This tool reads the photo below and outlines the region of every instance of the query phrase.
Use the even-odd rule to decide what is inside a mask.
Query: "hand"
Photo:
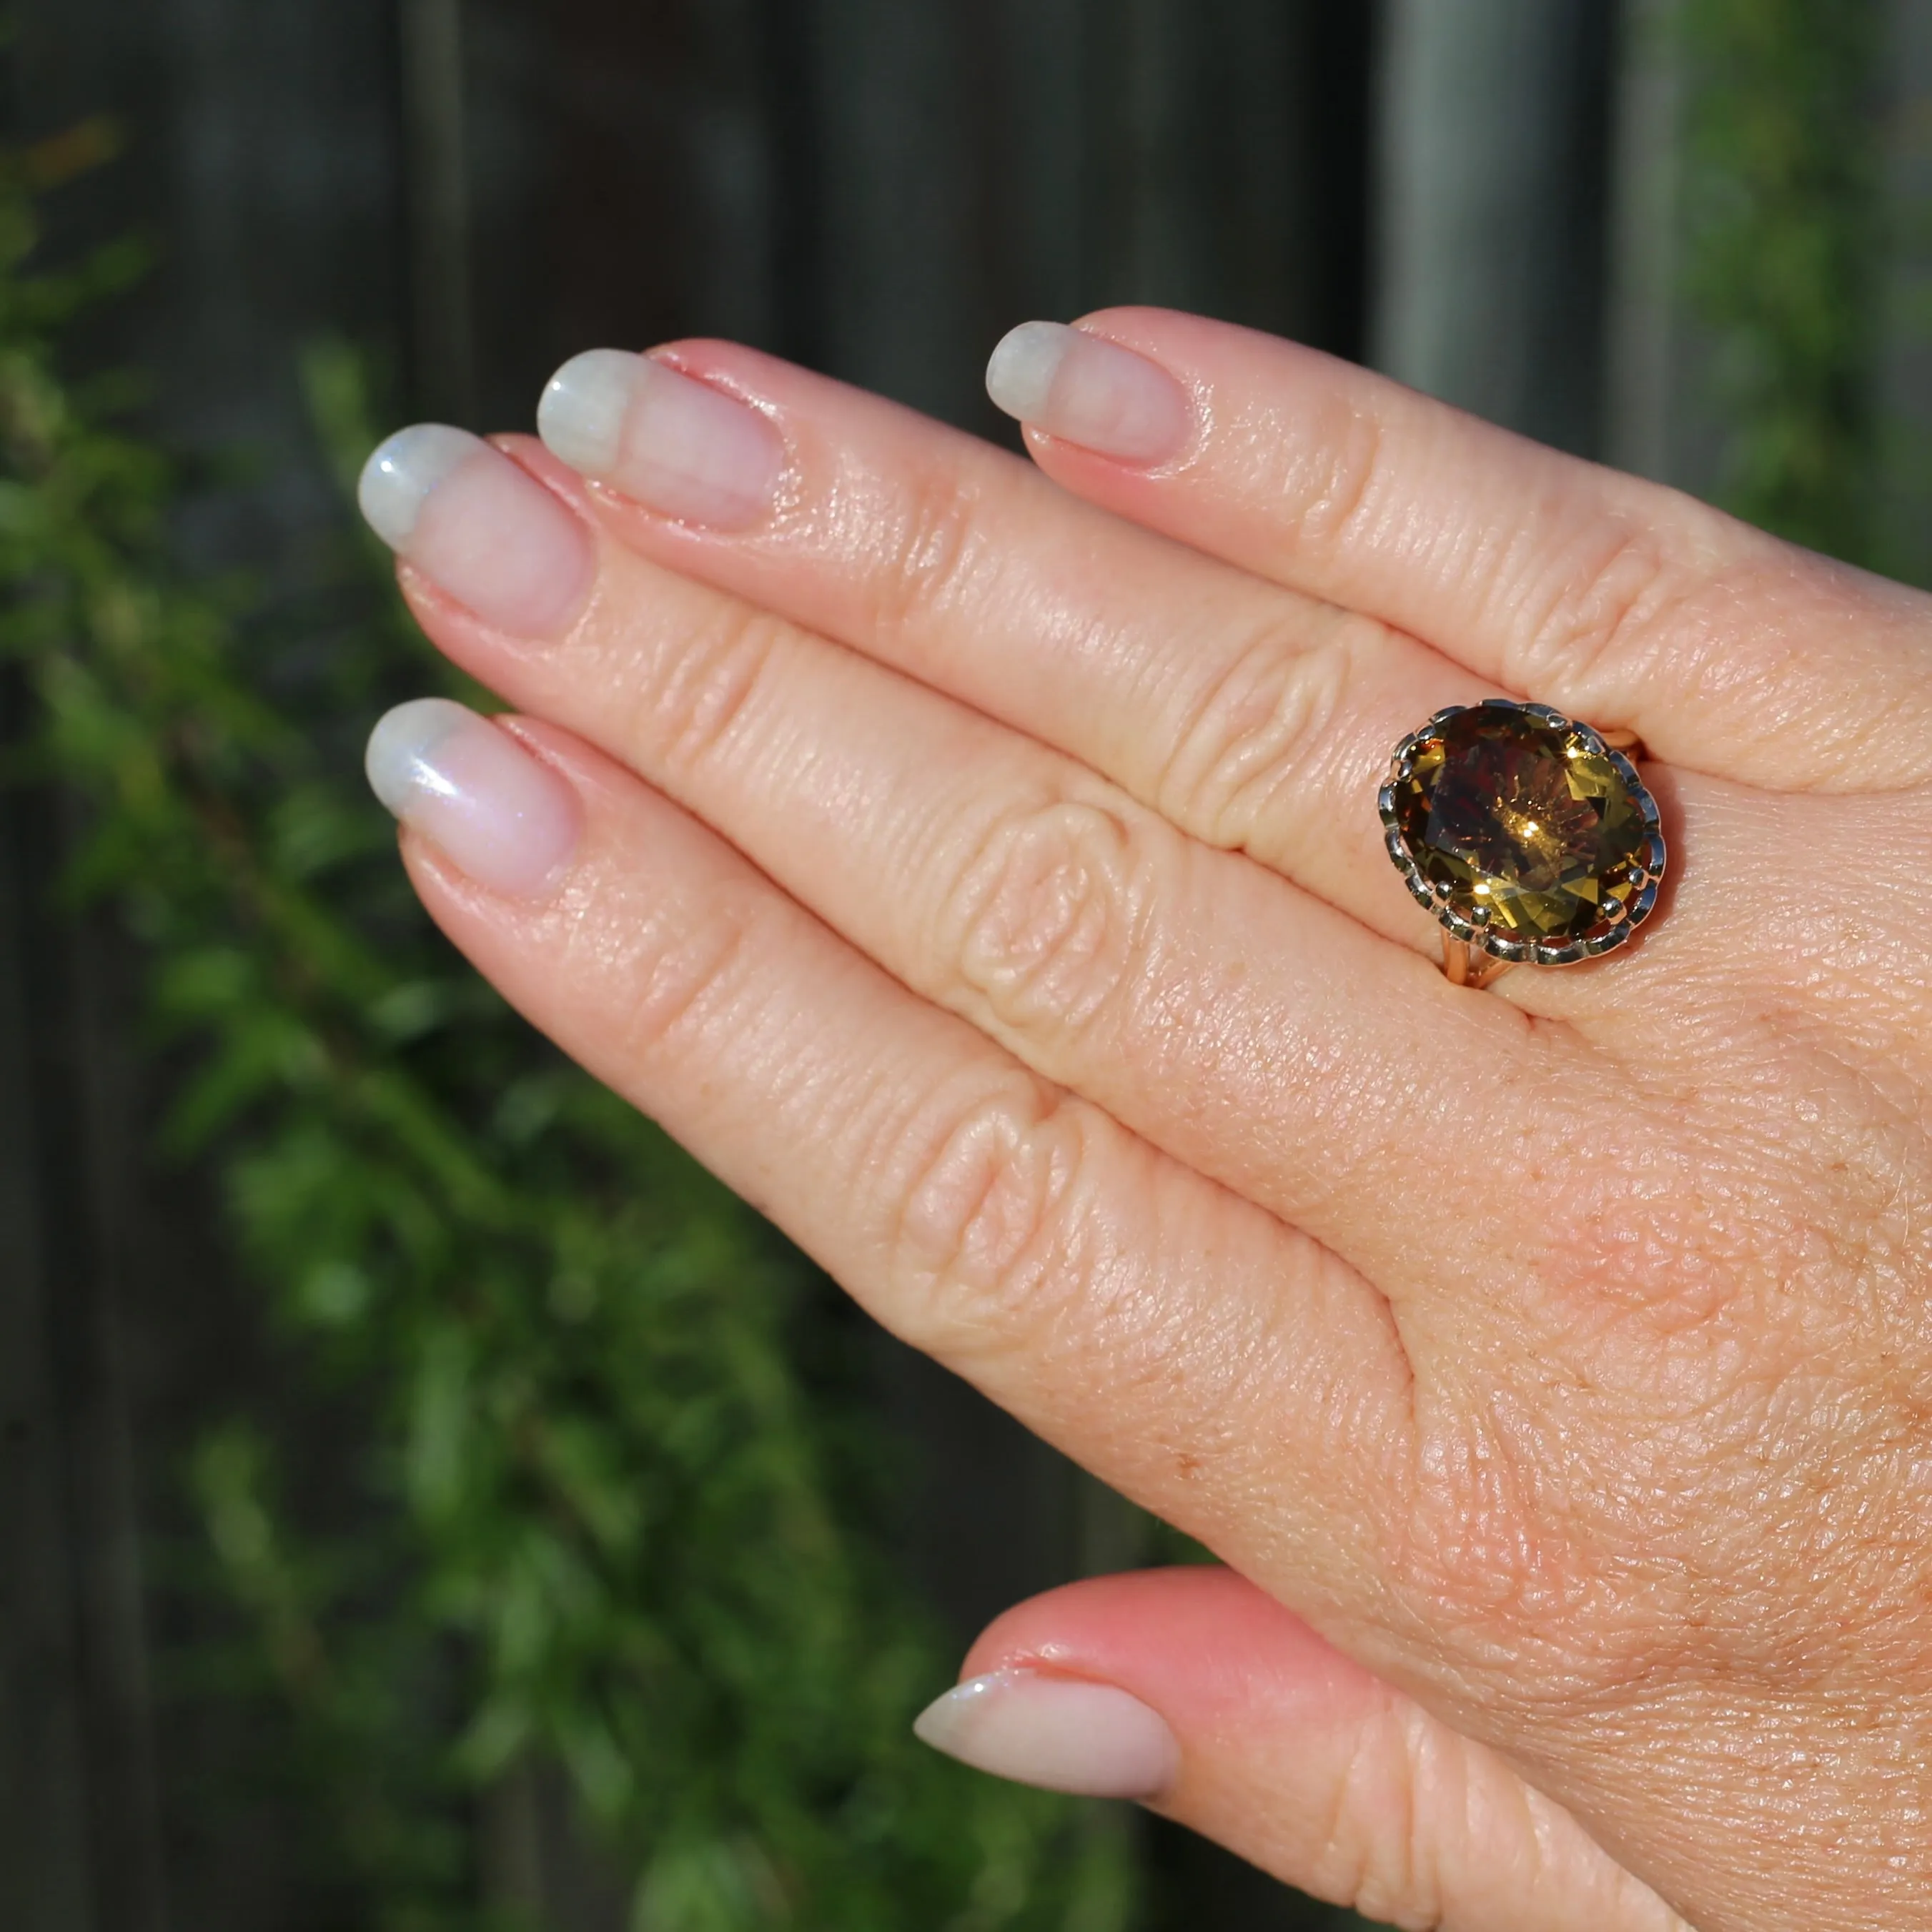
[[[407,706],[378,729],[370,763],[434,916],[513,1002],[785,1228],[875,1315],[1239,1572],[1114,1580],[1048,1597],[1002,1620],[968,1664],[988,1682],[928,1718],[941,1742],[1016,1774],[1141,1797],[1296,1882],[1406,1923],[1498,1931],[1900,1928],[1932,1918],[1932,1011],[1924,878],[1932,821],[1932,602],[1772,540],[1674,494],[1560,458],[1317,354],[1182,316],[1131,310],[1022,334],[995,362],[995,391],[1028,420],[1038,468],[768,358],[715,343],[573,363],[545,401],[544,446],[407,431],[373,466],[366,499],[429,635],[526,716],[488,727],[448,706]],[[1665,904],[1636,942],[1600,962],[1457,989],[1384,851],[1374,794],[1395,740],[1438,707],[1505,692],[1641,735],[1673,855]]]

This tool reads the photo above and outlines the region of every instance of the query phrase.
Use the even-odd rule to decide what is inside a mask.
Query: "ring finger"
[[[1394,743],[1437,708],[1498,694],[1499,688],[1399,631],[1300,595],[1098,512],[1045,481],[1029,464],[884,401],[736,346],[700,344],[655,358],[596,351],[568,366],[547,394],[540,421],[553,450],[593,481],[586,500],[610,532],[638,553],[835,639],[1068,753],[1204,843],[1246,852],[1386,935],[1430,951],[1437,937],[1386,862],[1372,799]]]
[[[582,499],[606,530],[638,554],[740,596],[902,672],[1068,754],[1204,844],[1243,851],[1390,939],[1435,956],[1442,931],[1411,899],[1386,857],[1374,799],[1394,744],[1437,709],[1502,694],[1485,676],[1395,627],[1307,596],[1106,513],[1046,482],[1030,465],[890,404],[736,346],[700,343],[642,358],[599,350],[569,364],[545,394],[543,431],[591,484]],[[1775,808],[1722,777],[1678,772],[1669,805],[1712,858],[1702,816],[1760,820]],[[1586,1016],[1600,1006],[1597,975],[1513,980],[1508,997],[1550,1018]]]

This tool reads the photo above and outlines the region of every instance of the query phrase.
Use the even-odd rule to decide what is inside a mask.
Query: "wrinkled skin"
[[[1312,352],[1184,316],[1128,310],[1086,322],[1177,376],[1194,412],[1182,454],[1139,467],[1035,434],[1033,465],[746,350],[705,343],[663,352],[679,368],[758,404],[785,440],[787,485],[772,516],[729,534],[672,523],[580,480],[530,442],[503,446],[596,530],[598,592],[568,633],[538,644],[500,637],[405,573],[429,634],[527,717],[512,728],[578,792],[584,842],[554,898],[498,898],[410,838],[418,888],[452,938],[530,1018],[776,1218],[878,1316],[1240,1573],[1102,1580],[1025,1605],[986,1634],[967,1668],[1038,1658],[1132,1689],[1174,1729],[1183,1769],[1158,1806],[1290,1880],[1408,1924],[1592,1931],[1826,1932],[1932,1923],[1932,1022],[1925,878],[1932,831],[1932,601],[1780,544],[1675,494],[1558,457]],[[1456,989],[1382,848],[1373,794],[1393,742],[1437,707],[1504,692],[1640,734],[1672,853],[1665,899],[1639,940],[1596,964]]]

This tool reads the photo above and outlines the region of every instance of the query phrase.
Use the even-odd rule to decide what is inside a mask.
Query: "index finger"
[[[592,1073],[647,1114],[794,1238],[894,1334],[944,1363],[1108,1481],[1251,1567],[1296,1577],[1304,1608],[1339,1600],[1370,1616],[1388,1588],[1383,1570],[1414,1459],[1412,1373],[1389,1304],[1354,1270],[1312,1239],[1137,1138],[1095,1104],[1043,1081],[968,1023],[921,1000],[833,934],[710,830],[566,731],[525,719],[506,731],[470,718],[452,736],[414,740],[406,728],[388,751],[411,875],[432,916],[508,999]],[[532,791],[548,792],[554,826],[538,868],[505,878],[500,860],[533,818]],[[520,772],[514,812],[503,812],[506,772]]]

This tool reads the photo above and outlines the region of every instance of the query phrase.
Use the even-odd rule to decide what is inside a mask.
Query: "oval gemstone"
[[[1406,758],[1393,784],[1396,821],[1414,865],[1430,885],[1447,888],[1446,904],[1478,926],[1516,940],[1574,941],[1616,922],[1645,881],[1650,830],[1638,800],[1613,762],[1576,731],[1516,707],[1484,705],[1464,710],[1429,732]]]

